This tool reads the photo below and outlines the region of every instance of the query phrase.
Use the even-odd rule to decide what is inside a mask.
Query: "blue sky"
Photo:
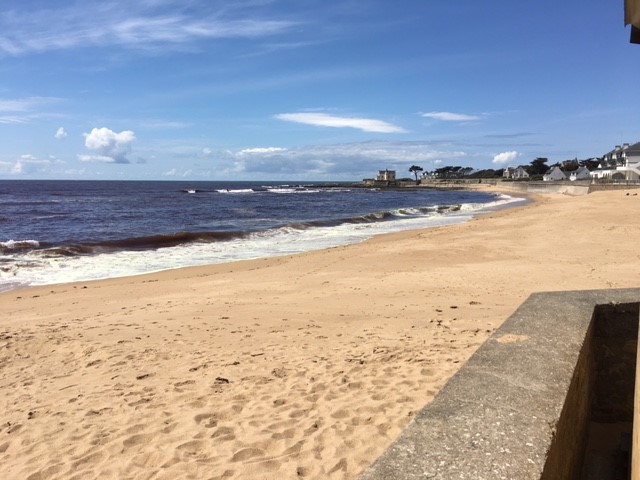
[[[207,0],[69,1],[1,0],[0,5],[0,178],[212,180],[360,180],[386,168],[407,172],[414,163],[428,170],[448,164],[492,169],[527,163],[540,155],[554,161],[601,156],[617,144],[640,141],[640,45],[631,45],[623,20],[623,1],[543,0],[535,2],[452,0]]]

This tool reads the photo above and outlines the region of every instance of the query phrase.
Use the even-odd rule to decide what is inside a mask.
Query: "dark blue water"
[[[264,182],[133,182],[111,181],[0,181],[0,284],[24,285],[124,275],[181,266],[291,253],[361,240],[375,234],[442,223],[443,218],[449,218],[496,202],[496,195],[462,191],[440,191],[425,189],[381,190],[341,186],[329,188],[319,184],[289,185]],[[118,264],[120,256],[138,251],[134,261],[128,259],[110,273],[108,263]]]

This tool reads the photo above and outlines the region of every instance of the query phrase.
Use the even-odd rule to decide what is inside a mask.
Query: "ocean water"
[[[54,284],[133,275],[182,267],[292,254],[364,241],[378,234],[466,222],[475,215],[522,199],[487,193],[422,189],[388,190],[321,185],[312,183],[289,185],[273,182],[150,182],[98,181],[19,181],[0,181],[0,292],[25,286]]]

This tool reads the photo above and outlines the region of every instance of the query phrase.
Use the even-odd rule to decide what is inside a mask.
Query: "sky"
[[[358,181],[386,168],[412,178],[409,168],[415,164],[428,171],[448,165],[485,169],[528,164],[537,157],[549,157],[549,163],[602,156],[619,144],[640,142],[640,45],[629,44],[630,28],[624,26],[623,1],[581,0],[518,2],[511,0],[184,0],[90,1],[0,0],[0,179],[211,180]]]

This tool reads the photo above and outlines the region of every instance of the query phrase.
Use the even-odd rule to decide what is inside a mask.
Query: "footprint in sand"
[[[194,417],[194,421],[198,424],[204,423],[204,428],[213,428],[217,426],[218,422],[217,416],[212,413],[207,413],[203,414],[199,414]]]
[[[128,428],[127,429],[125,432],[127,434],[134,434],[144,430],[145,426],[141,424],[135,424]]]
[[[84,468],[89,468],[105,459],[106,455],[104,451],[97,451],[84,456],[80,458],[80,459],[73,463],[72,471]]]
[[[291,418],[299,418],[303,416],[307,413],[307,410],[299,409],[298,410],[294,410],[290,412],[288,416]]]
[[[197,455],[207,448],[206,442],[201,440],[193,440],[180,445],[175,449],[187,456],[195,456]]]
[[[135,447],[135,446],[147,443],[153,438],[153,434],[137,434],[129,437],[123,441],[123,447],[128,448]]]
[[[225,441],[235,440],[236,436],[232,427],[220,427],[214,431],[210,437],[222,442]]]
[[[305,438],[306,437],[310,436],[318,432],[320,428],[320,422],[316,421],[308,428],[304,431]]]
[[[172,422],[160,431],[164,434],[168,434],[172,432],[178,425],[178,423],[176,422]]]
[[[232,462],[242,462],[259,457],[263,457],[265,454],[264,450],[257,448],[249,447],[251,448],[245,448],[240,450],[235,453],[231,459]]]
[[[332,474],[339,471],[346,472],[347,470],[347,462],[346,458],[341,458],[338,462],[338,463],[327,473]]]
[[[62,465],[55,465],[48,467],[32,474],[27,477],[26,480],[45,480],[50,478],[57,473],[62,469]]]
[[[183,387],[187,385],[195,384],[196,383],[195,380],[184,380],[186,381],[181,381],[174,383],[174,387],[178,388]]]
[[[273,433],[271,437],[276,440],[293,438],[295,436],[295,432],[296,430],[292,428],[285,430],[281,432],[277,432]]]
[[[343,409],[339,409],[331,414],[331,417],[337,419],[341,419],[345,418],[349,416],[349,412],[347,410]]]

